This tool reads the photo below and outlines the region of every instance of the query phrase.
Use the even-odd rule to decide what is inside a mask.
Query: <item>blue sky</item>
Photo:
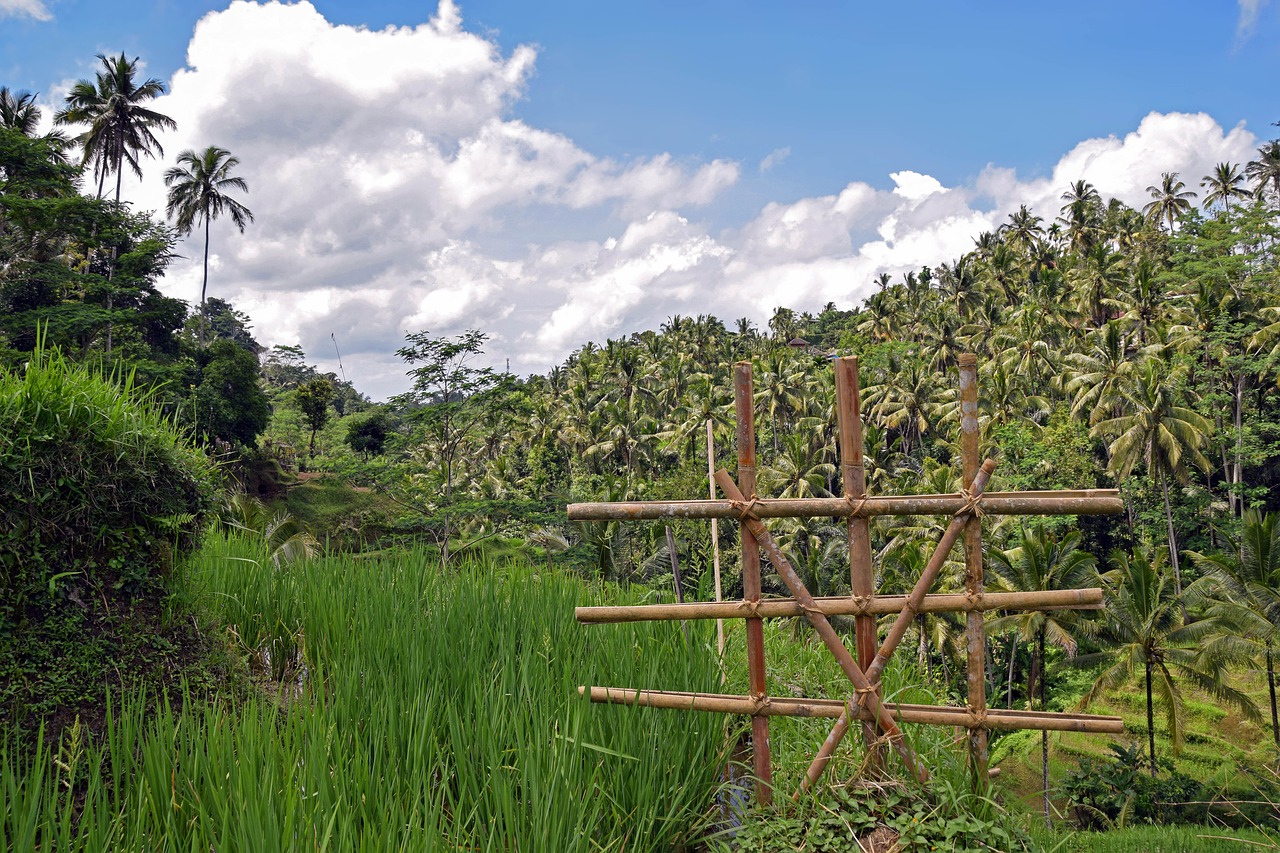
[[[881,3],[579,2],[475,0],[439,10],[427,2],[325,2],[270,11],[265,4],[167,0],[106,4],[96,0],[0,0],[0,83],[56,101],[69,81],[93,74],[95,52],[123,52],[144,58],[147,73],[175,85],[166,108],[184,122],[165,152],[217,142],[241,155],[259,222],[242,237],[225,228],[213,244],[219,263],[209,289],[249,308],[264,339],[318,350],[333,330],[346,337],[376,396],[396,389],[396,341],[414,322],[444,333],[474,326],[492,329],[497,348],[522,369],[542,371],[577,344],[654,325],[675,312],[766,318],[773,302],[794,298],[798,308],[857,304],[872,273],[949,260],[1019,202],[1033,203],[1049,219],[1066,182],[1082,176],[1134,204],[1163,170],[1180,170],[1191,187],[1219,159],[1245,160],[1258,141],[1280,134],[1274,82],[1280,69],[1280,5],[1265,2]],[[283,174],[318,184],[289,207],[271,188]],[[383,133],[424,140],[421,159],[366,140]],[[420,42],[383,65],[391,25]],[[163,194],[152,179],[130,190],[139,207],[158,208]],[[407,91],[422,101],[417,116],[386,117]],[[178,268],[169,285],[188,299],[192,270]],[[345,129],[317,142],[317,120]],[[257,82],[253,110],[235,102]],[[290,250],[307,253],[305,281]],[[273,40],[241,37],[275,27]],[[237,76],[237,65],[257,69],[251,81]],[[384,239],[400,227],[413,239]],[[471,59],[445,60],[456,47]]]

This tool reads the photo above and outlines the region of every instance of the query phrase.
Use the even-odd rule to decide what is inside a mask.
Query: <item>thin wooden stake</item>
[[[754,497],[756,481],[756,458],[752,369],[750,362],[737,362],[734,369],[735,407],[738,448],[738,475],[743,487]],[[766,806],[772,803],[772,774],[768,718],[761,713],[752,716],[752,746],[757,802]],[[767,690],[762,619],[750,618],[745,625],[749,673],[749,691],[761,705],[767,701]],[[741,552],[744,600],[754,603],[761,601],[761,587],[759,546],[752,531],[745,524],[741,528]]]
[[[713,548],[713,569],[715,602],[722,602],[722,594],[718,520],[714,518],[711,521],[711,533]],[[715,500],[714,466],[715,456],[712,418],[706,421],[709,499]],[[722,684],[727,680],[727,674],[724,665],[725,648],[724,619],[717,619],[716,633]]]
[[[665,525],[665,536],[669,554],[669,559],[673,574],[673,582],[677,603],[684,604],[684,598],[678,557],[675,540],[672,529],[669,525]]]

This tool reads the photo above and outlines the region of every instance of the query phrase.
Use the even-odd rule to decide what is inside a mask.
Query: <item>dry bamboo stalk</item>
[[[858,501],[867,497],[864,464],[858,376],[858,360],[856,356],[838,359],[834,363],[836,378],[836,403],[843,495],[847,501]],[[868,599],[874,596],[873,568],[868,518],[850,515],[846,522],[850,569],[850,589],[853,596]],[[876,619],[864,613],[855,618],[855,632],[859,666],[865,671],[870,667],[876,651],[877,637]],[[876,771],[883,766],[883,751],[874,747],[879,735],[874,722],[863,723],[864,743],[869,751],[869,768]],[[883,702],[883,695],[877,687],[877,693]]]
[[[718,520],[711,518],[711,535],[713,547],[713,573],[715,601],[722,602],[722,591]],[[715,500],[714,461],[715,456],[712,419],[708,419],[706,425],[709,497]],[[723,619],[717,619],[717,644],[722,684],[728,677],[724,666],[725,646],[724,624]]]
[[[958,357],[961,409],[961,435],[963,486],[971,491],[978,489],[982,474],[979,468],[979,441],[977,359],[973,353],[964,353]],[[986,686],[986,635],[982,613],[969,612],[966,617],[967,668],[966,674],[968,707],[975,718],[982,719],[987,715]],[[983,593],[984,573],[982,546],[982,529],[979,514],[970,515],[964,529],[965,573],[966,594],[977,596]],[[975,786],[987,784],[989,759],[987,730],[981,727],[972,727],[969,731],[970,768]]]
[[[763,599],[753,608],[740,601],[720,602],[692,602],[681,605],[665,604],[578,607],[574,610],[577,621],[588,624],[740,618],[750,615],[765,618],[781,618],[803,616],[803,609],[796,599]],[[1098,588],[1018,592],[988,592],[974,599],[962,593],[925,595],[920,604],[918,613],[961,612],[973,609],[983,612],[995,610],[1095,610],[1103,607],[1102,589]],[[902,595],[879,595],[869,600],[846,597],[815,598],[815,608],[825,615],[880,615],[900,612],[909,597]]]
[[[953,515],[966,505],[965,497],[958,494],[938,495],[872,496],[863,501],[850,501],[843,498],[763,499],[754,504],[753,513],[760,518],[801,517],[873,517],[885,515]],[[980,509],[985,515],[1116,515],[1124,513],[1124,505],[1116,490],[1096,489],[1055,492],[993,492],[984,496]],[[688,500],[684,501],[646,501],[569,504],[567,511],[569,520],[647,520],[667,518],[707,519],[736,517],[737,513],[730,502],[722,500]]]
[[[838,718],[851,704],[845,700],[769,697],[763,704],[748,696],[630,689],[592,686],[589,690],[591,701],[599,703],[631,704],[664,709],[689,710],[748,715]],[[984,724],[973,717],[967,708],[958,707],[884,703],[883,708],[901,722],[956,726],[969,728],[982,725],[995,729],[1024,729],[1117,734],[1124,733],[1123,721],[1120,717],[1066,713],[989,709]],[[859,707],[855,717],[870,719],[873,712]],[[588,688],[579,686],[579,694],[587,694]]]
[[[754,398],[751,363],[736,362],[734,372],[735,412],[737,436],[738,473],[744,487],[754,496],[756,477],[756,456],[754,422]],[[765,716],[758,714],[752,716],[752,747],[757,803],[768,806],[772,801],[772,772],[768,721]],[[767,689],[762,619],[748,618],[745,625],[748,660],[749,691],[762,702],[766,698]],[[743,525],[740,532],[744,601],[758,603],[761,597],[761,586],[759,548],[752,531]]]
[[[954,517],[934,550],[926,567],[917,581],[866,673],[868,679],[875,685],[919,609],[922,601],[935,580],[951,550],[974,516],[971,511]],[[849,724],[849,717],[841,715],[811,763],[795,797],[812,787],[820,777],[846,732]],[[971,500],[975,503],[979,499],[995,467],[994,461],[988,460],[979,472],[970,489]]]
[[[740,507],[743,528],[749,530],[768,555],[776,571],[793,595],[800,603],[807,618],[856,689],[861,701],[866,703],[874,713],[874,717],[915,778],[922,782],[927,781],[930,774],[906,744],[898,727],[881,703],[872,686],[824,615],[814,607],[814,600],[793,568],[775,544],[762,523],[750,513],[750,505],[727,472],[722,469],[716,472],[717,483],[725,494]]]

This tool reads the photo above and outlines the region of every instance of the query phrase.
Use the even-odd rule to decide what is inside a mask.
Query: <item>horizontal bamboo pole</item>
[[[628,704],[679,710],[696,710],[731,714],[828,718],[838,718],[850,703],[842,700],[770,697],[760,703],[747,696],[669,691],[641,690],[592,686],[589,690],[591,701],[599,703]],[[1124,733],[1123,721],[1121,717],[1051,712],[1040,712],[1004,709],[987,709],[984,726],[993,729],[1022,729],[1112,734]],[[935,706],[891,703],[885,702],[883,707],[897,719],[907,723],[935,724],[971,728],[979,726],[980,722],[964,707]],[[853,715],[859,719],[872,720],[872,712],[861,708]],[[585,695],[589,688],[579,687],[579,695]]]
[[[754,609],[744,601],[673,603],[649,605],[590,606],[575,608],[575,619],[587,624],[738,618],[781,618],[803,616],[803,610],[798,600],[789,599],[762,599]],[[924,613],[1002,610],[1095,610],[1104,607],[1101,588],[1086,589],[987,593],[971,598],[964,594],[932,594],[924,597],[917,612]],[[848,597],[825,597],[815,599],[816,609],[825,615],[880,615],[900,612],[908,598],[903,595],[877,595],[869,599]]]
[[[844,498],[760,499],[752,504],[752,513],[759,518],[789,517],[868,517],[886,515],[954,515],[966,506],[966,499],[957,494],[937,495],[878,496],[851,500]],[[993,492],[985,495],[980,504],[981,513],[997,515],[1115,515],[1124,513],[1123,501],[1115,489],[1087,490]],[[636,520],[674,518],[702,519],[739,517],[739,511],[728,500],[689,500],[685,501],[663,501],[575,503],[566,507],[569,520]]]

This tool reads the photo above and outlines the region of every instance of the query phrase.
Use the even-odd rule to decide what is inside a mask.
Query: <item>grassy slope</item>
[[[1230,796],[1248,794],[1247,773],[1270,774],[1277,757],[1269,725],[1250,722],[1196,690],[1185,690],[1184,745],[1178,757],[1172,756],[1162,705],[1155,705],[1158,758],[1172,763],[1174,769]],[[1053,787],[1084,757],[1101,758],[1109,755],[1110,742],[1140,745],[1146,751],[1146,695],[1140,683],[1131,688],[1115,692],[1088,710],[1092,713],[1122,716],[1125,722],[1125,734],[1116,736],[1063,733],[1050,733],[1050,783]],[[1040,771],[1040,738],[1037,732],[1021,732],[1003,737],[993,754],[1002,770],[998,787],[1011,802],[1021,802],[1030,811],[1039,811]],[[1267,718],[1269,708],[1265,673],[1249,673],[1237,675],[1234,685],[1249,693]],[[1066,804],[1055,800],[1059,810]]]

